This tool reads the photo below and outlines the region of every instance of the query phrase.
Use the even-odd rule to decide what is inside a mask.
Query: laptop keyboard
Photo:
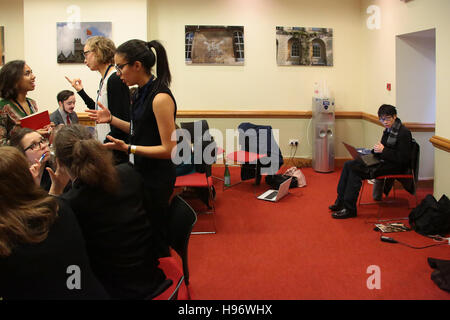
[[[271,199],[275,197],[276,197],[276,196],[278,193],[278,191],[273,191],[273,192],[266,196],[265,198],[267,199]]]

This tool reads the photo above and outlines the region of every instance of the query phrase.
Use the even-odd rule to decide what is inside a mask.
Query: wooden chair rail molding
[[[450,152],[450,140],[447,139],[442,137],[437,136],[433,136],[429,141],[433,144],[434,147],[442,150],[448,152]]]
[[[262,110],[178,110],[177,114],[177,118],[259,118],[276,118],[281,119],[285,118],[310,119],[312,116],[312,111],[284,111]],[[363,112],[343,111],[338,111],[334,114],[336,119],[362,119],[373,123],[382,126],[377,116]],[[415,132],[435,132],[435,123],[423,123],[405,122],[404,124],[411,130]],[[87,113],[81,112],[77,114],[81,123],[84,124],[86,123],[93,124],[93,121],[88,118]]]
[[[312,111],[294,111],[250,110],[178,110],[177,115],[178,118],[287,118],[310,119],[312,116]],[[380,126],[382,126],[377,116],[363,112],[343,111],[338,111],[334,114],[336,119],[364,119]],[[420,123],[406,122],[405,125],[411,130],[417,132],[435,132],[435,123]]]

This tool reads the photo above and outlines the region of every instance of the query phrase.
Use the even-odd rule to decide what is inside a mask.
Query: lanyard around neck
[[[25,115],[29,115],[27,113],[20,103],[15,99],[13,100],[15,103],[19,108]],[[32,108],[30,103],[28,99],[26,99],[28,105],[30,109],[30,113],[32,113]]]
[[[96,111],[98,108],[98,100],[100,96],[101,92],[104,82],[105,79],[108,74],[109,70],[114,66],[110,64],[106,70],[100,82],[99,87],[97,94],[97,97],[95,107]]]

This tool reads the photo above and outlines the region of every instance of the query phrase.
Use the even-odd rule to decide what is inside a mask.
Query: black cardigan
[[[59,206],[58,216],[55,222],[50,228],[47,239],[37,244],[22,244],[14,248],[12,254],[7,257],[0,257],[0,299],[6,300],[27,299],[107,299],[108,295],[93,273],[91,269],[82,234],[76,219],[71,209],[64,201],[60,201]],[[76,271],[72,271],[69,267],[74,265],[80,268],[81,289],[68,289],[67,282],[72,283],[70,277],[76,277]]]
[[[93,271],[113,298],[140,299],[150,294],[165,278],[163,272],[157,267],[158,262],[154,247],[152,224],[143,203],[143,183],[142,178],[129,164],[121,164],[116,167],[119,176],[120,186],[116,194],[109,194],[97,187],[93,187],[76,181],[70,191],[60,196],[68,201],[76,216],[84,236]]]
[[[130,121],[130,107],[131,101],[129,88],[119,78],[115,72],[109,78],[107,82],[107,90],[108,108],[113,116],[114,116],[125,121]],[[128,142],[128,134],[113,126],[111,126],[111,130],[109,134],[110,135],[118,139]],[[83,89],[77,92],[84,102],[89,109],[95,109],[95,101],[87,95],[87,94]]]

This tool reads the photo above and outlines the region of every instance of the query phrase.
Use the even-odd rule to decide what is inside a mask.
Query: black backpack
[[[417,207],[412,210],[409,216],[409,223],[412,229],[423,235],[439,235],[444,236],[450,232],[450,201],[446,195],[443,195],[438,202],[430,193],[423,200]]]

